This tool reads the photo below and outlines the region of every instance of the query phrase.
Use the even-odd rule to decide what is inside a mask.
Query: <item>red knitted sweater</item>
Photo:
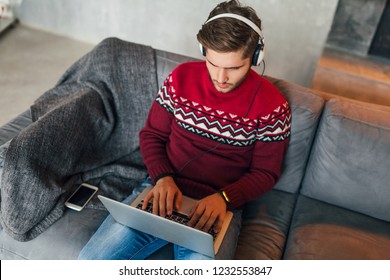
[[[290,110],[287,102],[278,90],[268,81],[252,70],[242,84],[229,93],[220,93],[214,87],[209,77],[205,62],[192,62],[180,65],[168,76],[160,90],[156,99],[152,106],[145,126],[140,133],[141,151],[150,176],[154,182],[165,175],[172,175],[183,193],[196,198],[200,198],[214,193],[219,189],[224,190],[231,201],[230,209],[237,208],[272,189],[279,177],[281,165],[288,143],[290,132]]]

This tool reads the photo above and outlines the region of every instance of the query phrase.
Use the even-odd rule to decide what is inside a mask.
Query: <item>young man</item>
[[[168,76],[151,108],[145,127],[140,132],[141,151],[150,177],[148,182],[154,185],[144,201],[153,200],[153,213],[162,216],[170,215],[174,209],[179,209],[183,194],[199,199],[191,214],[190,226],[207,232],[212,225],[219,232],[227,210],[232,210],[234,215],[216,259],[233,259],[241,224],[241,208],[248,202],[271,190],[279,178],[281,165],[287,148],[290,131],[290,112],[287,102],[274,86],[251,69],[251,65],[260,65],[264,54],[264,46],[260,28],[261,22],[252,8],[243,6],[236,0],[221,3],[210,13],[208,21],[203,25],[197,36],[202,51],[205,56],[205,62],[193,62],[180,65]],[[117,259],[141,259],[147,257],[166,244],[167,242],[113,222],[111,217],[107,219],[80,254],[80,258]],[[207,257],[174,244],[176,259],[207,259]]]

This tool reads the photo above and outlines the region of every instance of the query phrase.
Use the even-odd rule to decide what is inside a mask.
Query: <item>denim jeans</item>
[[[161,248],[168,244],[168,242],[150,235],[119,224],[109,215],[105,220],[79,254],[79,259],[122,260],[128,260],[132,259],[136,260],[145,259]],[[217,259],[233,259],[235,252],[239,233],[241,225],[241,210],[236,210],[227,232],[222,243],[218,253],[215,257]],[[204,255],[174,244],[174,258],[178,260],[199,260],[212,259]],[[150,177],[143,184],[135,188],[133,192],[124,202],[131,203],[142,191],[145,187],[151,184]]]

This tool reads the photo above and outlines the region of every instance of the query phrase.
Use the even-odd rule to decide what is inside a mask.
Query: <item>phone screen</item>
[[[96,191],[96,190],[83,186],[82,186],[69,198],[68,202],[77,205],[82,206],[87,203],[87,202],[90,198]]]

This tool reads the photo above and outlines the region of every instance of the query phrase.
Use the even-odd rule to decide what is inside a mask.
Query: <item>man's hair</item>
[[[252,28],[242,21],[232,18],[223,17],[214,20],[202,26],[197,35],[198,41],[207,49],[209,48],[218,52],[232,52],[240,50],[243,50],[243,58],[245,59],[252,56],[259,42],[259,35]],[[213,9],[209,15],[208,19],[222,13],[231,13],[243,16],[253,22],[261,29],[261,22],[254,9],[248,6],[242,6],[238,0],[230,0],[219,4]]]

